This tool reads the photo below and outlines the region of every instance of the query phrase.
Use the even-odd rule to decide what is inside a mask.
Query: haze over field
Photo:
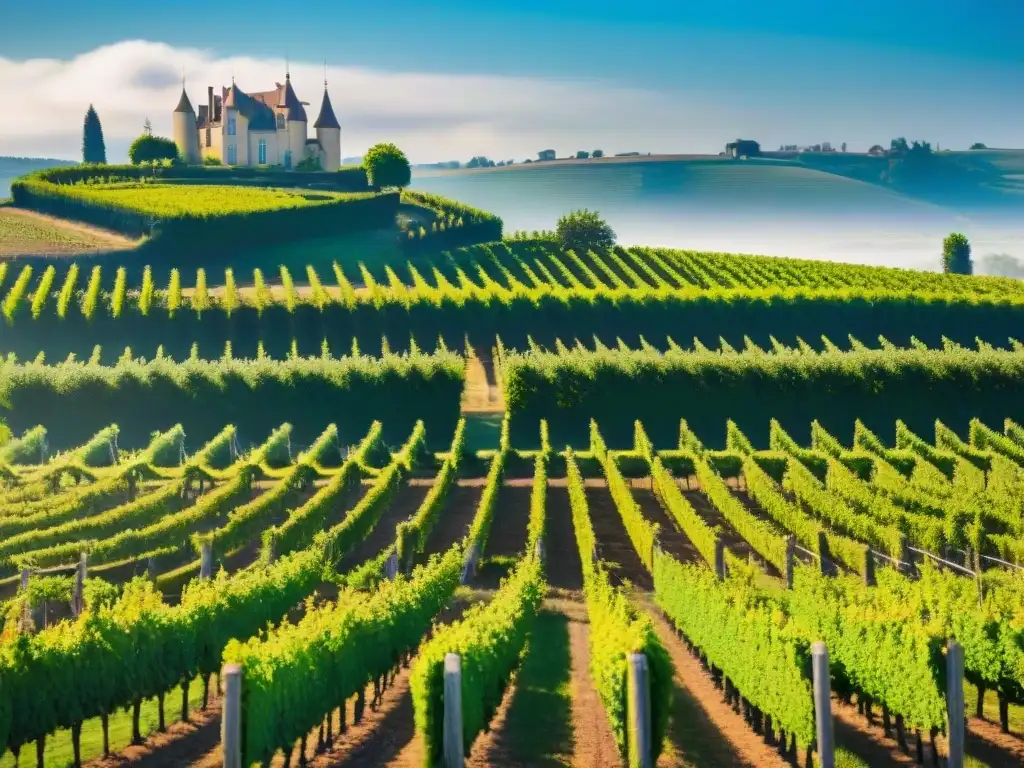
[[[982,208],[958,210],[919,200],[884,187],[799,168],[665,162],[600,167],[570,166],[415,175],[412,187],[455,198],[502,216],[507,232],[553,228],[558,214],[581,207],[596,209],[609,221],[622,243],[807,258],[922,269],[938,269],[941,239],[956,229],[971,238],[977,265],[996,253],[1024,260],[1024,225],[1018,208]],[[1024,274],[1018,263],[1002,260],[999,273]]]

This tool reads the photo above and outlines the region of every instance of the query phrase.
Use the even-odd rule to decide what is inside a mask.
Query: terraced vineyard
[[[733,422],[724,424],[727,450],[708,450],[684,422],[673,448],[655,447],[638,421],[632,447],[612,451],[594,421],[587,449],[555,451],[541,422],[539,451],[514,450],[506,423],[497,450],[470,451],[461,421],[446,452],[430,453],[422,422],[392,451],[381,441],[381,424],[343,440],[331,425],[304,451],[294,451],[286,423],[251,451],[241,451],[232,425],[188,455],[180,426],[160,432],[136,452],[122,449],[114,424],[73,450],[48,457],[45,428],[35,428],[3,448],[5,484],[0,500],[3,637],[0,647],[0,735],[9,752],[22,758],[33,742],[44,765],[86,761],[128,746],[152,764],[220,764],[218,673],[225,662],[243,666],[243,760],[264,763],[276,754],[326,765],[423,765],[442,756],[443,665],[447,652],[462,657],[463,743],[470,765],[616,764],[630,755],[626,681],[628,654],[642,650],[650,662],[653,754],[659,765],[779,764],[813,750],[815,737],[809,659],[811,641],[824,637],[830,650],[839,747],[851,764],[892,765],[945,753],[944,642],[954,635],[965,648],[965,678],[978,696],[969,723],[968,751],[983,765],[1014,765],[1024,758],[1024,741],[1015,733],[1024,691],[1023,553],[1024,428],[1008,419],[1000,432],[973,421],[966,443],[939,421],[932,440],[897,422],[891,445],[857,421],[850,447],[814,422],[807,447],[772,421],[770,444],[757,450]],[[157,733],[146,739],[143,714],[156,708]],[[161,725],[178,718],[194,722],[160,734]]]

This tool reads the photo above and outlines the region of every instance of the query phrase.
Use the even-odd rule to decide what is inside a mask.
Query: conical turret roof
[[[290,82],[290,74],[286,74],[286,81],[281,91],[280,103],[276,106],[287,108],[286,118],[290,121],[307,122],[307,117],[303,106],[294,91]]]
[[[194,114],[194,110],[188,98],[185,88],[183,87],[180,99],[178,104],[174,111],[176,113],[188,112]]]
[[[315,128],[332,128],[340,130],[340,126],[334,112],[325,83],[325,86],[322,103],[319,115],[314,125]]]

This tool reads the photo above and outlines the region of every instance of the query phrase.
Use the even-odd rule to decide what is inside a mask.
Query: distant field
[[[82,225],[10,207],[0,207],[0,257],[31,255],[55,256],[72,255],[130,248],[134,247],[134,242],[118,235]]]

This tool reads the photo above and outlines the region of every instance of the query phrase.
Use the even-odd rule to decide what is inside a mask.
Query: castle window
[[[266,140],[262,139],[258,141],[258,164],[267,164],[267,145]]]
[[[233,165],[237,164],[237,146],[234,144],[229,144],[227,148],[227,165]]]
[[[285,117],[283,113],[278,113],[276,117],[277,121],[277,129],[281,130],[285,129]]]
[[[236,118],[233,116],[229,116],[227,120],[227,134],[232,136],[236,135]]]

